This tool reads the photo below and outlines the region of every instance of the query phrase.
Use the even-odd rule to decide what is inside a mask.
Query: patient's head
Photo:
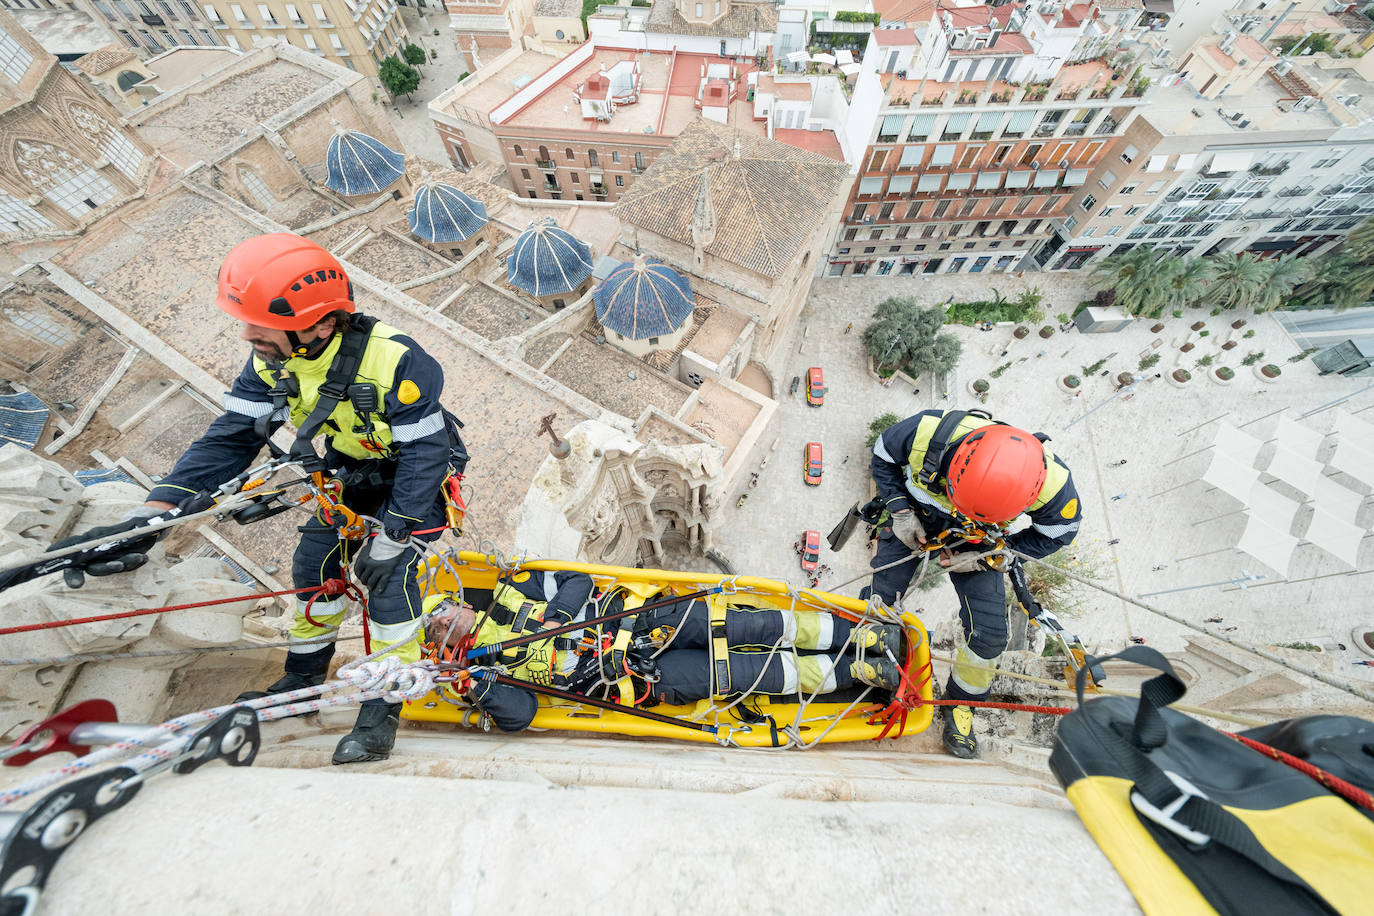
[[[461,639],[471,631],[476,621],[476,613],[470,605],[457,602],[448,596],[444,596],[433,604],[430,616],[426,624],[425,637],[427,642],[437,645],[441,644],[448,648],[454,648]]]

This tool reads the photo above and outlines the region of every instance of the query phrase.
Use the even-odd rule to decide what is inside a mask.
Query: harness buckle
[[[1179,791],[1179,795],[1162,808],[1158,807],[1151,803],[1133,786],[1129,794],[1132,805],[1140,814],[1196,847],[1206,846],[1212,839],[1210,835],[1202,833],[1178,822],[1175,817],[1193,796],[1207,801],[1207,796],[1191,783],[1173,771],[1161,770]]]

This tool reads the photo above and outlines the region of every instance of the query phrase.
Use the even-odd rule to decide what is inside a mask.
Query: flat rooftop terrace
[[[612,134],[676,136],[698,113],[695,103],[707,65],[722,63],[722,59],[713,55],[648,51],[598,47],[587,60],[534,98],[503,123],[503,127],[540,128],[552,126]],[[638,102],[619,105],[610,121],[584,119],[573,93],[592,76],[619,63],[638,59],[641,82]],[[757,68],[729,63],[736,74],[737,100],[729,106],[729,124],[734,127],[762,131],[753,127],[752,108],[745,100],[748,74]],[[475,105],[470,95],[461,100],[464,104]]]

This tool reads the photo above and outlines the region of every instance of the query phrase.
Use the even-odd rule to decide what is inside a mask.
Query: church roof
[[[615,269],[593,293],[595,311],[602,326],[634,340],[665,336],[678,330],[693,313],[695,299],[687,279],[666,265],[656,260],[640,257]]]
[[[692,246],[692,224],[705,175],[714,211],[715,233],[706,253],[773,279],[783,275],[817,227],[824,222],[837,194],[849,179],[847,164],[776,141],[700,118],[689,125],[624,194],[613,210],[620,221]]]
[[[326,154],[327,176],[325,183],[328,188],[346,196],[352,196],[378,193],[392,184],[404,174],[404,156],[377,140],[358,131],[340,129],[329,141]]]
[[[413,207],[407,215],[411,232],[429,241],[441,243],[465,241],[483,228],[487,222],[487,212],[484,205],[456,188],[445,184],[425,183],[415,193]]]
[[[558,226],[554,219],[547,217],[531,224],[518,238],[507,260],[507,277],[512,284],[530,294],[539,297],[572,291],[591,275],[594,265],[589,247]]]

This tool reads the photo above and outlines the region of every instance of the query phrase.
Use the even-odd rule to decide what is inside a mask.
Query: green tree
[[[947,372],[956,366],[962,345],[953,335],[939,333],[946,316],[942,306],[922,307],[909,297],[890,297],[880,302],[874,314],[875,321],[866,328],[861,338],[869,354],[880,363],[879,370],[903,368],[911,375]]]
[[[416,67],[427,62],[427,57],[424,50],[417,45],[411,43],[404,46],[402,50],[402,55],[406,63]]]
[[[1176,258],[1171,261],[1172,267],[1167,273],[1164,284],[1166,299],[1166,309],[1180,309],[1195,304],[1204,296],[1214,273],[1214,268],[1211,263],[1201,258]],[[1162,313],[1162,308],[1155,316]]]
[[[1331,307],[1339,310],[1361,306],[1374,297],[1374,217],[1358,226],[1340,247],[1318,259],[1311,278],[1295,290],[1291,303],[1300,307],[1313,308]]]
[[[868,435],[866,441],[866,446],[871,449],[881,434],[890,427],[903,419],[900,415],[888,412],[875,417],[868,426]]]
[[[1255,306],[1256,311],[1269,311],[1278,307],[1292,293],[1293,289],[1308,279],[1313,273],[1312,265],[1305,259],[1301,259],[1296,255],[1289,254],[1273,260],[1265,261],[1266,274],[1258,291],[1258,299]]]
[[[1163,309],[1167,296],[1165,283],[1172,269],[1168,262],[1174,259],[1170,256],[1161,259],[1159,251],[1149,245],[1138,246],[1123,254],[1113,254],[1093,268],[1090,275],[1115,291],[1115,304],[1133,315],[1156,314]]]
[[[415,69],[394,56],[387,56],[381,63],[379,70],[379,78],[393,98],[403,93],[408,95],[420,85],[420,74]]]
[[[1209,256],[1215,268],[1214,278],[1207,292],[1206,301],[1222,308],[1231,309],[1237,308],[1248,309],[1256,308],[1260,303],[1263,289],[1270,271],[1257,255],[1248,252],[1240,254],[1220,254]]]

